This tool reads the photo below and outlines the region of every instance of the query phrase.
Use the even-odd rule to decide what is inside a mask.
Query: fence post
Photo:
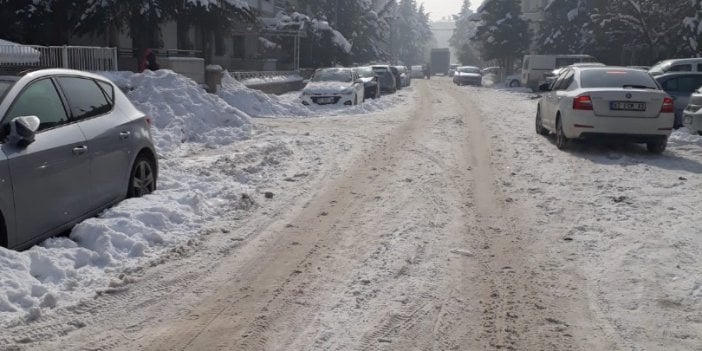
[[[117,47],[113,47],[112,50],[112,70],[114,71],[118,71],[118,52]]]
[[[62,53],[62,67],[65,68],[69,68],[68,55],[68,50],[67,46],[63,45],[65,46],[61,47]]]

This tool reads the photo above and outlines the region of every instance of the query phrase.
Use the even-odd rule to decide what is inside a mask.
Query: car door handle
[[[120,139],[126,139],[130,137],[131,133],[132,132],[127,131],[123,131],[119,133]]]
[[[75,147],[73,149],[73,154],[77,156],[80,155],[84,154],[88,151],[88,147],[84,145],[83,146]]]

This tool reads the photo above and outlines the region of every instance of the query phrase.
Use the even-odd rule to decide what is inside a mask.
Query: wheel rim
[[[136,166],[132,181],[132,186],[134,195],[138,197],[149,194],[155,190],[155,181],[153,171],[151,164],[147,161],[141,160]]]

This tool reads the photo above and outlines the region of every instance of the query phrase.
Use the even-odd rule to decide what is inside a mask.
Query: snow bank
[[[195,143],[210,147],[227,144],[250,137],[251,133],[251,123],[248,115],[215,95],[209,94],[192,80],[169,70],[160,70],[155,72],[147,71],[139,75],[129,72],[101,73],[111,79],[119,86],[128,90],[127,95],[137,108],[153,118],[153,136],[159,153],[170,153],[178,150],[183,143]]]

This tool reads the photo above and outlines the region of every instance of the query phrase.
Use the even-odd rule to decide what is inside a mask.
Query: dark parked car
[[[359,77],[363,82],[365,91],[364,98],[372,98],[374,99],[380,97],[380,86],[378,77],[370,66],[366,66],[364,67],[359,67],[356,69]]]
[[[381,93],[395,93],[397,90],[397,83],[396,79],[389,66],[385,65],[373,65],[372,68],[374,72],[378,77],[379,80]]]
[[[0,159],[0,245],[15,249],[27,248],[48,237],[61,233],[81,221],[128,197],[136,197],[153,192],[156,188],[158,165],[150,130],[150,119],[134,107],[124,94],[113,83],[101,76],[73,70],[53,69],[34,71],[20,77],[0,77],[0,137],[2,141]]]
[[[699,88],[702,87],[702,73],[688,72],[679,72],[675,73],[667,73],[655,76],[655,78],[664,90],[674,99],[675,117],[674,128],[679,128],[683,126],[683,111],[687,106],[690,100],[691,95]]]

